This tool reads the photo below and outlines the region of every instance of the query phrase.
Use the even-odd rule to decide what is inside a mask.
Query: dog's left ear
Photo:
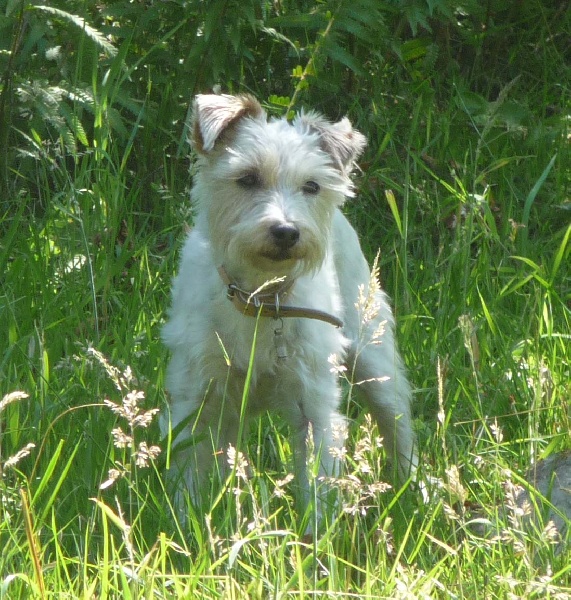
[[[300,114],[298,118],[301,123],[319,135],[321,145],[323,150],[331,156],[337,168],[347,175],[352,171],[355,162],[363,151],[366,145],[366,137],[353,128],[351,122],[346,117],[335,123],[330,123],[320,115],[316,113],[310,112]]]

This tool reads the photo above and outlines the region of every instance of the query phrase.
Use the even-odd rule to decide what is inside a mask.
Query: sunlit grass
[[[179,190],[161,189],[161,206],[146,212],[126,183],[125,158],[100,152],[82,156],[71,175],[64,165],[37,164],[44,195],[40,206],[24,193],[17,211],[4,214],[0,244],[0,495],[0,597],[245,598],[567,598],[571,592],[569,549],[544,522],[530,526],[514,497],[514,487],[535,460],[569,448],[571,345],[569,265],[571,231],[563,204],[569,188],[569,150],[563,123],[557,133],[522,151],[523,137],[483,124],[455,132],[458,108],[439,110],[419,97],[412,114],[395,106],[388,128],[396,136],[360,179],[360,198],[346,206],[371,260],[381,247],[380,276],[396,307],[399,340],[415,390],[415,411],[421,458],[417,486],[392,487],[377,429],[352,405],[346,410],[353,419],[341,477],[333,483],[340,494],[339,510],[326,514],[324,531],[313,539],[305,535],[309,515],[298,515],[288,484],[291,453],[286,429],[277,418],[262,418],[242,450],[254,474],[247,478],[237,467],[232,478],[220,484],[204,514],[191,509],[184,524],[172,505],[164,475],[167,447],[151,417],[165,402],[163,375],[167,357],[159,338],[178,250],[189,214]],[[147,414],[144,428],[132,419]],[[353,116],[366,124],[366,113]]]

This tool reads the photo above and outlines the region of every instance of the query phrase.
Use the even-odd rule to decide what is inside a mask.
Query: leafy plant
[[[2,28],[11,32],[12,41],[4,73],[0,101],[0,127],[4,137],[2,145],[3,183],[8,182],[8,161],[23,169],[27,159],[48,159],[56,166],[58,158],[63,154],[75,155],[79,151],[78,142],[83,149],[90,147],[88,131],[92,129],[85,120],[84,113],[97,113],[97,94],[87,78],[102,65],[116,57],[117,51],[114,45],[96,29],[88,24],[84,18],[53,6],[34,5],[23,0],[11,4]]]
[[[0,344],[0,596],[149,597],[393,597],[569,597],[569,529],[561,543],[544,519],[530,522],[514,493],[524,474],[540,458],[569,450],[570,286],[570,189],[568,11],[566,3],[394,0],[255,1],[87,2],[56,0],[43,7],[17,0],[4,3],[0,26]],[[137,470],[138,453],[164,446],[154,425],[141,430],[113,412],[143,401],[134,391],[145,389],[144,414],[163,405],[165,352],[159,337],[181,238],[192,217],[187,198],[189,181],[185,127],[191,95],[214,88],[255,93],[276,115],[308,105],[334,119],[346,113],[370,141],[357,181],[359,196],[344,206],[371,261],[380,247],[380,279],[394,300],[398,337],[415,390],[415,415],[422,458],[419,491],[388,488],[377,431],[356,411],[345,455],[345,476],[339,483],[342,511],[317,543],[303,538],[304,516],[297,514],[288,487],[289,439],[279,420],[262,419],[247,440],[255,477],[242,477],[240,448],[231,456],[237,474],[206,515],[190,511],[185,526],[171,508],[162,469]],[[86,349],[101,351],[110,365],[130,365],[140,382],[119,392]],[[532,505],[546,501],[529,488]],[[125,475],[112,483],[110,467]]]

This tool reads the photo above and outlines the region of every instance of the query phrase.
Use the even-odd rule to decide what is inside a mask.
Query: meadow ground
[[[204,515],[191,512],[187,524],[180,523],[165,491],[164,467],[171,451],[158,432],[155,410],[165,405],[164,372],[168,356],[159,339],[185,228],[192,224],[186,157],[164,154],[145,133],[144,118],[125,119],[122,143],[107,121],[115,87],[104,88],[93,113],[93,135],[76,128],[75,152],[59,139],[40,139],[32,128],[27,138],[35,152],[10,164],[3,187],[0,228],[0,598],[570,598],[571,560],[567,532],[562,540],[545,519],[531,521],[514,497],[527,469],[541,459],[569,449],[571,381],[570,161],[569,88],[560,83],[556,110],[547,84],[526,91],[512,81],[489,98],[469,90],[466,80],[450,87],[446,101],[432,93],[439,83],[435,78],[411,83],[408,97],[374,88],[370,100],[347,104],[350,119],[370,140],[357,180],[358,198],[347,203],[345,211],[360,233],[364,249],[372,261],[379,248],[381,280],[394,301],[398,324],[397,335],[413,384],[415,421],[421,456],[418,487],[392,485],[376,430],[357,408],[358,388],[346,380],[346,411],[352,422],[343,475],[337,482],[342,510],[328,516],[326,531],[312,542],[303,535],[308,516],[297,514],[288,485],[290,450],[286,428],[277,418],[263,417],[245,444],[253,475],[246,479],[235,456],[233,475],[219,487]],[[159,172],[145,177],[135,163],[143,156],[155,155]],[[530,490],[531,504],[547,514],[549,502]],[[284,110],[282,99],[261,96],[275,114]],[[172,136],[182,142],[181,127]]]

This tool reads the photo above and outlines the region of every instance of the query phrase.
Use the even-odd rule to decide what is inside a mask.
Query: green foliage
[[[355,0],[85,2],[56,0],[41,6],[22,0],[0,3],[0,496],[0,598],[61,595],[80,597],[303,597],[353,595],[361,597],[564,597],[569,594],[569,549],[554,546],[541,524],[528,529],[510,499],[510,486],[538,458],[569,449],[571,255],[568,32],[571,28],[566,3],[393,0]],[[191,512],[186,526],[178,521],[166,493],[162,467],[169,449],[153,424],[142,430],[115,411],[135,397],[145,413],[166,402],[163,381],[166,354],[159,337],[184,224],[191,221],[185,123],[192,94],[219,85],[223,91],[255,93],[275,115],[310,105],[334,119],[346,113],[370,141],[358,180],[359,196],[345,205],[371,260],[380,246],[382,283],[394,299],[400,342],[413,382],[426,497],[408,488],[389,490],[375,430],[349,406],[356,421],[346,455],[347,478],[339,481],[343,509],[315,545],[302,538],[308,515],[297,515],[287,486],[288,438],[279,421],[263,419],[248,441],[253,479],[233,474],[204,516]],[[162,447],[149,469],[139,469],[139,453]],[[133,440],[118,448],[118,427]],[[102,352],[109,371],[89,347]],[[121,374],[120,388],[109,374]]]
[[[185,124],[189,100],[195,93],[219,86],[228,91],[247,89],[259,96],[290,97],[289,107],[306,102],[334,115],[370,102],[371,97],[389,99],[386,89],[395,97],[405,99],[438,90],[440,102],[454,94],[448,84],[435,88],[429,83],[434,76],[447,74],[449,84],[469,79],[472,91],[487,101],[520,75],[519,87],[533,91],[542,106],[558,107],[564,90],[557,82],[565,80],[565,14],[561,8],[529,0],[515,11],[513,3],[497,3],[492,10],[478,2],[466,3],[461,8],[449,0],[386,0],[329,0],[317,3],[300,1],[273,4],[260,0],[237,1],[223,0],[137,3],[117,1],[98,3],[55,2],[39,7],[22,0],[9,1],[0,28],[2,34],[0,120],[3,185],[16,181],[7,170],[33,180],[34,166],[41,157],[70,164],[97,146],[100,124],[111,128],[114,144],[131,145],[128,162],[131,186],[143,180],[155,190],[148,202],[157,201],[156,190],[164,186],[164,165],[148,147],[161,148],[178,180],[184,170]],[[530,107],[504,103],[505,119],[520,122],[528,116]],[[512,54],[501,51],[507,46],[524,50]],[[550,77],[532,77],[544,70]]]

